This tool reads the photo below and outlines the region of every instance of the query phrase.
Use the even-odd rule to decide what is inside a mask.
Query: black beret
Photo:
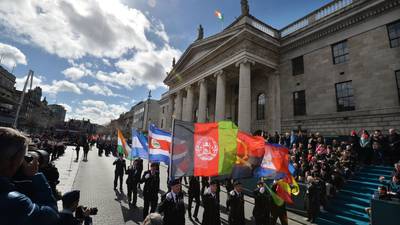
[[[79,201],[80,197],[80,192],[79,190],[75,190],[73,191],[72,191],[65,193],[62,197],[63,204],[67,205],[71,205],[73,203],[77,201]]]
[[[178,179],[172,179],[174,180],[170,180],[168,183],[169,186],[171,187],[175,185],[180,184],[180,180]]]
[[[243,184],[238,180],[236,180],[233,185],[235,186]]]
[[[218,181],[216,180],[211,180],[210,185],[217,185],[218,183]]]

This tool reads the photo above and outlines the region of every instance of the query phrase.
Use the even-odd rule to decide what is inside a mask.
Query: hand
[[[145,180],[146,179],[150,178],[150,174],[146,174],[145,176]]]
[[[384,176],[380,176],[379,179],[379,181],[382,181],[380,182],[384,181],[385,177]]]
[[[23,171],[24,175],[28,177],[33,177],[37,172],[38,174],[39,164],[39,163],[36,157],[35,158],[34,156],[32,161],[28,163],[24,160],[23,164],[24,168]]]
[[[85,217],[91,216],[90,215],[90,210],[91,212],[90,208],[86,208],[84,211],[84,213]]]

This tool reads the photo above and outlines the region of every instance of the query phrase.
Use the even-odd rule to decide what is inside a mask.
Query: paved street
[[[142,218],[143,198],[139,190],[137,209],[130,209],[127,203],[126,194],[126,185],[124,185],[124,192],[122,193],[113,190],[113,184],[114,168],[112,164],[114,157],[98,157],[96,148],[89,152],[88,162],[80,161],[71,163],[71,157],[75,158],[75,152],[72,147],[68,147],[65,155],[55,162],[59,169],[61,183],[59,189],[63,192],[73,189],[79,189],[81,192],[81,199],[80,204],[90,207],[98,207],[99,211],[98,215],[93,216],[93,222],[97,225],[141,224]],[[253,208],[253,200],[250,198],[246,198],[245,208],[245,212],[247,224],[254,224],[251,220],[251,212]],[[222,210],[221,216],[223,224],[227,224],[227,215],[224,207],[226,199],[226,193],[224,188],[222,188],[221,196]],[[290,220],[289,224],[294,225],[303,224],[307,224],[302,217],[289,213]],[[160,170],[161,186],[161,190],[167,190],[166,183],[166,174],[167,167],[161,166]],[[198,223],[190,221],[187,217],[186,224],[198,224]],[[201,221],[202,209],[200,206],[199,218]],[[147,162],[145,162],[144,169],[147,169]],[[183,187],[183,191],[187,192],[187,188]],[[185,201],[187,204],[187,197]]]

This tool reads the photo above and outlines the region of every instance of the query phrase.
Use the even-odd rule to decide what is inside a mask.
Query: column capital
[[[225,73],[223,70],[219,70],[215,72],[213,76],[215,77],[213,78],[215,78],[221,75],[224,75]]]
[[[200,86],[202,83],[206,83],[206,79],[204,78],[203,78],[199,80],[197,84]]]
[[[192,85],[193,84],[190,84],[185,87],[183,88],[187,91],[193,88]]]
[[[252,65],[255,65],[255,61],[250,59],[246,57],[242,59],[241,59],[237,62],[235,64],[236,67],[238,67],[242,64],[248,64],[248,63]]]

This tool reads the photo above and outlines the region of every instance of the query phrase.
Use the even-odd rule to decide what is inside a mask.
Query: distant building
[[[169,107],[168,104],[168,100],[167,93],[163,93],[165,94],[162,94],[160,101],[159,99],[160,111],[159,116],[158,127],[162,129],[167,129],[167,123]]]
[[[56,104],[50,104],[52,105],[48,105],[48,106],[51,111],[53,115],[54,121],[54,123],[60,123],[65,121],[66,113],[66,108],[65,110],[64,106]]]
[[[157,100],[151,99],[146,101],[142,101],[133,106],[131,110],[133,111],[133,118],[132,127],[138,129],[138,130],[147,131],[149,123],[159,124],[159,116],[160,108],[159,101]]]
[[[57,134],[70,135],[80,135],[84,134],[85,135],[89,135],[96,134],[98,129],[99,125],[91,123],[89,119],[85,120],[85,119],[80,120],[76,119],[71,119],[69,120],[55,126],[55,131]]]
[[[16,77],[1,66],[0,67],[0,126],[12,126],[13,123],[15,118],[15,108],[14,108],[17,102],[16,103],[15,94],[15,88],[14,88],[16,81]]]

